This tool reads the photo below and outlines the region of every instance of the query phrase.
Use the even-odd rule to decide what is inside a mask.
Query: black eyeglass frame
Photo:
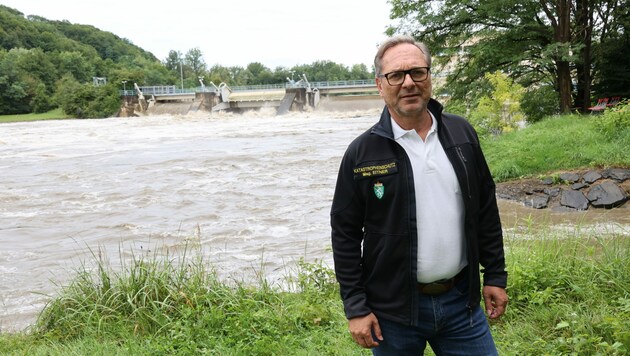
[[[431,67],[417,67],[406,70],[400,71],[393,71],[388,73],[382,74],[377,77],[382,78],[384,77],[387,81],[389,85],[394,86],[402,85],[404,82],[407,75],[409,75],[412,80],[412,81],[417,82],[416,83],[425,81],[429,76],[430,71]],[[402,80],[399,84],[394,84],[390,83],[390,81],[389,76],[396,73],[402,73],[403,75]],[[423,79],[419,80],[415,80],[412,75],[411,72],[415,71],[421,69],[426,69],[426,73]]]

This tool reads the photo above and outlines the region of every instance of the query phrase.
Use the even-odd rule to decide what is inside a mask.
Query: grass
[[[626,235],[610,235],[603,238],[601,232],[582,231],[576,226],[576,231],[559,233],[550,228],[528,233],[532,238],[507,237],[509,282],[508,293],[511,299],[508,314],[492,327],[503,354],[534,355],[624,355],[630,351],[630,286],[627,282],[630,278],[630,238]]]
[[[529,176],[533,176],[559,170],[572,170],[596,167],[630,167],[630,151],[625,148],[630,147],[630,126],[611,135],[601,128],[604,115],[568,115],[549,118],[533,124],[523,129],[484,139],[482,146],[492,173],[497,181],[502,181]]]
[[[287,277],[288,288],[278,288],[261,279],[257,286],[219,282],[208,264],[200,257],[188,255],[174,257],[136,257],[115,271],[100,258],[76,271],[75,280],[50,301],[31,330],[21,333],[0,335],[0,355],[130,354],[147,355],[161,354],[178,355],[206,354],[221,355],[347,355],[370,354],[356,346],[350,338],[332,270],[317,263],[299,263],[297,269]],[[537,227],[531,231],[505,236],[509,278],[508,292],[511,299],[507,314],[500,320],[490,324],[501,355],[556,355],[560,354],[623,355],[630,351],[630,275],[630,238],[621,234],[610,233],[603,235],[589,231],[555,232],[553,227]]]
[[[338,295],[338,291],[332,271],[317,264],[300,263],[294,273],[287,277],[288,290],[270,286],[264,279],[256,286],[219,282],[209,266],[198,257],[183,256],[161,258],[155,257],[136,257],[127,265],[118,267],[118,273],[98,257],[91,266],[85,265],[78,270],[74,281],[47,305],[32,330],[27,333],[0,336],[0,354],[58,355],[77,354],[156,354],[281,355],[308,355],[314,352],[329,355],[351,355],[357,351],[347,333],[345,320]]]
[[[0,123],[21,122],[29,121],[50,120],[69,119],[70,117],[62,112],[62,110],[58,108],[45,113],[36,113],[13,115],[0,115]]]

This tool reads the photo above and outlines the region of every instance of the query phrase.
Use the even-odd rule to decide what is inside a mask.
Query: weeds
[[[48,304],[31,333],[0,335],[0,354],[19,355],[113,354],[234,355],[348,355],[371,354],[354,344],[349,335],[333,272],[322,264],[300,261],[288,277],[283,289],[265,283],[255,286],[242,284],[228,285],[218,280],[211,267],[201,258],[187,253],[180,257],[134,257],[117,272],[113,271],[100,256],[96,256],[92,266],[84,265],[78,270],[75,280]],[[630,350],[630,288],[630,238],[612,233],[602,238],[580,228],[572,232],[557,232],[549,227],[532,226],[530,232],[506,237],[510,303],[506,316],[490,325],[501,355],[540,355],[579,354],[624,355]]]
[[[630,350],[630,332],[627,327],[630,322],[630,313],[627,308],[630,288],[626,281],[630,280],[630,239],[622,235],[605,238],[555,236],[551,235],[547,238],[535,241],[529,240],[509,240],[510,254],[508,258],[510,311],[495,329],[497,337],[508,354],[517,350],[514,354],[592,354],[621,355]]]

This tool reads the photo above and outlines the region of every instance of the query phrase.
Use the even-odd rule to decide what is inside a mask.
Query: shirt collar
[[[416,131],[412,129],[410,130],[406,130],[400,127],[397,123],[393,118],[394,117],[390,117],[394,139],[397,140],[401,138],[403,136],[411,132],[415,132]],[[433,114],[429,111],[428,111],[431,116],[432,122],[431,128],[429,130],[427,136],[431,134],[437,130],[437,122]]]

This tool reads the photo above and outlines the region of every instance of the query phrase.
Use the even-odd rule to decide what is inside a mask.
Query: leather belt
[[[419,292],[423,294],[432,296],[444,294],[454,287],[457,283],[463,279],[468,268],[464,268],[455,276],[449,279],[444,279],[436,281],[429,283],[417,283],[417,287]]]

